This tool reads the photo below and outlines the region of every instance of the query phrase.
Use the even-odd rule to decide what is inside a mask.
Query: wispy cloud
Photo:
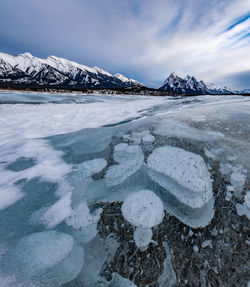
[[[239,79],[240,74],[246,75],[250,70],[250,0],[144,0],[123,0],[119,1],[111,0],[52,0],[37,1],[33,0],[10,0],[0,2],[0,48],[16,52],[28,50],[40,56],[52,54],[70,58],[88,65],[98,65],[112,72],[124,72],[129,76],[137,78],[147,84],[159,85],[170,72],[175,71],[181,74],[189,73],[207,81],[215,81],[227,84],[233,83],[242,87],[247,85],[247,81],[232,81],[227,79]]]

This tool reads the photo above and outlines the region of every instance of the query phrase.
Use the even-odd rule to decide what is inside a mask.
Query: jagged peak
[[[30,52],[26,52],[18,55],[18,56],[24,57],[33,58],[33,56]]]

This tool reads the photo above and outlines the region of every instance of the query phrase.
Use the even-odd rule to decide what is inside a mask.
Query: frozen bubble
[[[182,122],[175,119],[168,118],[163,120],[162,120],[157,128],[154,132],[159,135],[171,137],[186,138],[199,141],[211,141],[221,139],[225,138],[224,137],[223,133],[204,130],[197,129],[192,127],[187,124]]]
[[[78,175],[84,179],[88,178],[101,171],[106,167],[107,163],[105,159],[101,158],[97,159],[95,159],[88,161],[82,163],[78,165],[77,166]]]
[[[159,224],[162,220],[164,216],[164,208],[162,202],[159,197],[155,195],[152,191],[148,190],[142,190],[128,196],[124,202],[122,206],[122,213],[125,219],[131,223],[132,225],[139,226],[146,228],[150,228]]]
[[[33,233],[33,234],[23,237],[18,243],[14,251],[15,261],[19,262],[18,266],[22,268],[23,271],[31,276],[44,272],[47,268],[51,268],[66,258],[73,248],[74,244],[74,240],[72,236],[64,233],[60,233],[55,231],[47,231],[45,232]]]
[[[246,175],[241,171],[235,171],[231,174],[230,181],[234,188],[234,191],[238,194],[240,194],[244,186],[246,178]]]
[[[176,147],[167,146],[158,148],[148,157],[149,176],[155,181],[170,192],[182,203],[193,208],[199,208],[206,204],[213,197],[212,188],[212,181],[206,165],[202,157],[198,155]]]
[[[108,186],[112,186],[120,184],[126,180],[129,177],[141,168],[142,164],[143,164],[144,156],[140,147],[136,145],[130,145],[123,143],[116,145],[114,151],[114,158],[117,163],[119,163],[118,165],[114,165],[109,168],[107,172],[105,177],[105,181]]]
[[[136,227],[136,230],[135,228],[133,236],[137,247],[140,248],[145,249],[143,248],[147,249],[147,247],[151,241],[152,235],[153,235],[152,230],[151,228],[145,228],[138,226],[140,227]]]
[[[102,209],[98,209],[96,213],[92,215],[89,210],[88,206],[86,202],[82,202],[84,203],[79,204],[71,213],[69,217],[65,221],[68,226],[72,226],[75,229],[80,229],[96,223],[97,223],[100,217],[100,215],[102,211]]]
[[[244,203],[242,204],[236,204],[236,209],[239,216],[243,216],[244,214],[250,221],[250,191],[247,191],[244,197]]]

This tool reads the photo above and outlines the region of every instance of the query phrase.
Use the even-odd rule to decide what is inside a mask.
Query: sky
[[[62,57],[90,66],[97,66],[111,73],[120,73],[140,81],[145,85],[158,88],[172,71],[181,76],[194,75],[198,79],[237,89],[250,88],[250,0],[0,0],[0,51],[12,54],[17,54],[29,52],[36,56],[45,58],[51,55]]]

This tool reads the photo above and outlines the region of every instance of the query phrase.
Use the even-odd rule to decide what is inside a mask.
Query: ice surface
[[[195,229],[220,222],[218,217],[212,221],[215,211],[221,205],[236,227],[238,218],[231,209],[236,206],[238,214],[249,217],[249,184],[249,134],[250,102],[247,97],[217,97],[161,98],[115,95],[65,95],[30,93],[7,93],[0,95],[0,192],[0,244],[6,245],[6,251],[0,258],[1,269],[0,280],[12,287],[55,287],[66,283],[87,286],[128,286],[133,284],[114,271],[111,275],[106,269],[116,267],[115,254],[124,249],[124,267],[133,270],[139,266],[126,266],[130,245],[136,243],[140,253],[151,240],[152,236],[152,227],[161,223],[165,212],[167,221],[175,223],[169,231],[159,224],[153,230],[160,229],[178,236],[178,226],[183,226],[183,232],[190,227]],[[121,224],[131,226],[130,234],[124,230],[124,238],[130,236],[129,242],[118,239],[113,232],[104,239],[100,231],[100,212],[102,221],[110,219],[104,216],[106,202],[114,203],[122,207],[123,218],[119,212],[108,216],[121,217]],[[158,280],[160,286],[170,286],[176,283],[178,268],[174,271],[171,260],[175,260],[174,249],[167,248],[167,236],[164,245],[167,255],[163,263],[163,271]],[[189,232],[183,246],[195,238],[189,245],[195,256],[203,257],[202,252],[211,252],[212,248],[198,249],[209,236],[205,227],[198,232],[205,234],[199,243],[196,231]],[[214,247],[218,242],[218,234],[210,227]],[[121,232],[125,226],[116,226],[115,230]],[[151,256],[151,247],[144,253]],[[245,222],[246,218],[240,218],[238,223]],[[212,182],[215,187],[213,197]],[[12,105],[5,102],[18,103]]]
[[[210,201],[213,195],[212,190],[212,181],[206,165],[202,157],[196,154],[174,147],[169,146],[165,147],[161,147],[157,149],[149,156],[148,160],[149,174],[152,178],[152,179],[172,193],[180,202],[193,208],[199,208]],[[150,169],[154,171],[152,173]]]
[[[58,134],[62,134],[76,131],[85,128],[93,128],[105,125],[118,123],[122,121],[140,116],[145,110],[157,105],[163,101],[163,98],[152,97],[146,98],[145,97],[137,101],[116,101],[111,99],[107,102],[101,103],[93,103],[81,105],[62,104],[58,105],[52,104],[37,105],[33,106],[20,104],[16,105],[5,105],[1,107],[1,116],[0,127],[1,131],[13,129],[16,122],[19,122],[19,127],[23,132],[25,137],[31,138],[40,137],[46,137]],[[15,113],[15,117],[11,116]]]
[[[139,226],[134,230],[134,234],[133,234],[135,242],[138,248],[147,248],[147,247],[151,240],[153,233],[151,228],[144,228]]]
[[[138,226],[145,228],[150,228],[159,224],[162,220],[164,216],[164,210],[162,202],[159,197],[155,195],[152,191],[148,190],[142,190],[128,196],[122,206],[122,213],[125,219],[133,225]]]
[[[109,168],[107,172],[106,171],[105,181],[108,186],[112,186],[120,184],[126,180],[126,179],[137,171],[139,170],[143,163],[144,157],[144,156],[140,147],[135,145],[130,145],[123,143],[122,143],[115,146],[114,151],[114,159],[118,164],[119,165],[114,165]]]

